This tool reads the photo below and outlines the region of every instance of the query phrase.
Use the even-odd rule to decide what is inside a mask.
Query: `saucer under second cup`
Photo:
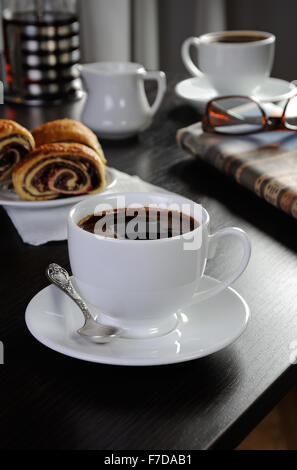
[[[176,95],[195,107],[199,113],[204,113],[205,107],[208,101],[218,96],[217,92],[205,77],[193,77],[177,83],[175,90]],[[296,89],[295,85],[284,80],[272,77],[267,79],[259,89],[253,96],[256,100],[263,102],[270,102],[277,103],[288,99],[296,93]]]

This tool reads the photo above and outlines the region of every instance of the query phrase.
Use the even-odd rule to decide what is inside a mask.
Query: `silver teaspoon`
[[[55,285],[70,297],[77,305],[83,313],[85,320],[84,324],[77,332],[95,343],[107,343],[122,333],[122,329],[107,325],[101,324],[94,320],[86,304],[74,288],[69,275],[67,271],[56,263],[51,263],[46,270],[46,274],[51,283]]]

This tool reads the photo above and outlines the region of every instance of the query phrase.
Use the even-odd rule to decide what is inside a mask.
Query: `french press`
[[[58,103],[68,100],[79,99],[83,93],[79,70],[76,66],[80,59],[79,38],[79,23],[76,11],[76,0],[4,0],[3,17],[4,49],[6,75],[5,92],[4,96],[6,101],[27,104],[41,104]]]

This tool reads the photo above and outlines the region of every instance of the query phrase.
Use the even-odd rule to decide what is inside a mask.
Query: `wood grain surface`
[[[2,207],[0,211],[1,235],[0,336],[5,348],[5,363],[0,370],[0,447],[14,449],[181,449],[234,448],[288,391],[297,378],[297,367],[290,364],[290,344],[297,339],[297,222],[207,165],[178,149],[174,140],[177,129],[199,120],[197,113],[173,95],[173,86],[180,77],[172,77],[166,98],[151,127],[136,138],[121,142],[102,142],[109,165],[202,203],[209,212],[213,231],[225,226],[238,226],[247,231],[252,243],[252,258],[247,270],[234,286],[251,307],[252,319],[245,333],[231,346],[206,358],[182,364],[158,367],[130,368],[92,364],[65,357],[42,346],[27,331],[24,320],[25,306],[37,292],[48,284],[43,271],[49,262],[56,262],[69,269],[67,242],[57,242],[35,247],[23,243]],[[32,129],[46,120],[68,117],[79,118],[83,102],[61,107],[35,108],[1,106],[1,116],[16,120]],[[226,244],[217,259],[208,266],[207,273],[218,278],[237,261],[233,244]]]

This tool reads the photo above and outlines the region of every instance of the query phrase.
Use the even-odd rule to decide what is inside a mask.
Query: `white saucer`
[[[83,199],[87,197],[94,196],[87,194],[77,196],[41,201],[25,201],[21,200],[14,190],[15,189],[6,188],[2,182],[2,188],[0,185],[0,205],[7,206],[21,207],[25,209],[32,208],[43,209],[41,208],[55,207],[69,205],[73,205]],[[113,168],[107,167],[106,172],[107,183],[105,187],[102,192],[106,191],[115,185],[116,181],[116,173]]]
[[[246,328],[250,315],[248,306],[242,297],[230,287],[212,299],[186,308],[179,314],[179,323],[175,330],[163,336],[147,339],[131,339],[117,338],[111,343],[102,345],[91,343],[78,335],[76,331],[82,324],[82,316],[77,307],[70,298],[54,286],[50,285],[38,293],[31,301],[26,310],[26,324],[32,335],[43,344],[56,351],[72,357],[88,361],[108,364],[136,366],[158,365],[182,362],[203,357],[218,351],[234,342]],[[206,276],[201,281],[201,290],[204,290],[219,282]],[[91,308],[92,314],[96,316],[96,308]]]
[[[217,91],[213,88],[205,77],[202,78],[194,77],[181,81],[176,85],[175,89],[176,95],[185,100],[192,105],[202,114],[208,101],[218,96]],[[296,89],[295,85],[284,80],[269,77],[254,95],[253,97],[259,101],[266,102],[279,102],[287,99],[294,95]]]

